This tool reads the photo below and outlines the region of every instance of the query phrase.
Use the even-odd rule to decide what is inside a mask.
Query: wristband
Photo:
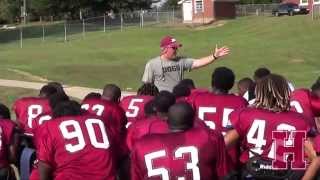
[[[213,54],[212,53],[213,60],[219,59]]]

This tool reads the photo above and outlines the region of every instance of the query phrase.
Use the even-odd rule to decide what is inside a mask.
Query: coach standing
[[[142,78],[142,82],[147,83],[153,83],[157,86],[159,90],[166,90],[172,92],[174,86],[178,84],[182,80],[184,76],[184,71],[191,71],[192,69],[196,69],[207,65],[213,62],[219,58],[228,54],[229,54],[229,48],[225,47],[219,48],[216,45],[215,51],[211,54],[209,56],[197,59],[188,58],[177,56],[178,48],[182,47],[182,44],[178,43],[172,36],[166,36],[161,40],[160,45],[161,51],[160,56],[152,59],[146,64],[144,73]]]

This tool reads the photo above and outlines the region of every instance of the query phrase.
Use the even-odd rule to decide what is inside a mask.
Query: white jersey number
[[[43,109],[41,105],[30,105],[28,108],[28,117],[27,121],[29,129],[30,128],[32,128],[32,121],[43,112]]]
[[[262,148],[266,145],[265,133],[266,123],[266,122],[267,121],[263,120],[255,119],[248,132],[247,137],[247,142],[254,145],[255,147],[250,149],[249,156],[250,158],[256,155],[261,155],[263,152]],[[283,124],[279,124],[276,128],[277,131],[295,131],[296,129],[295,127],[288,124],[282,123]],[[274,141],[271,146],[271,148],[269,152],[268,157],[274,159],[275,157],[275,150]],[[293,143],[293,136],[291,132],[288,139],[285,143],[287,145],[292,145]]]
[[[78,121],[72,120],[66,120],[68,121],[63,121],[59,126],[60,129],[64,138],[68,140],[75,138],[77,138],[77,144],[66,144],[65,146],[66,150],[72,153],[75,152],[82,150],[86,145],[85,138],[84,138],[82,130]],[[96,148],[104,149],[108,149],[109,147],[109,142],[104,124],[101,120],[97,119],[87,119],[85,122],[87,132],[88,132],[89,137],[91,145]],[[96,137],[96,131],[94,130],[94,125],[95,125],[95,127],[99,127],[98,129],[102,136],[102,142],[98,142],[97,138]],[[70,131],[68,130],[73,129]]]
[[[211,129],[215,129],[216,127],[215,123],[213,122],[216,120],[209,120],[205,119],[205,114],[214,113],[216,113],[217,110],[216,107],[199,107],[198,114],[198,118],[204,121],[207,126]],[[230,113],[234,110],[229,108],[224,108],[223,111],[222,127],[226,127],[230,125],[231,125],[229,118]]]
[[[300,103],[299,102],[294,100],[295,101],[291,101],[290,104],[290,106],[294,108],[296,111],[296,112],[301,113],[303,113],[303,109]]]
[[[92,106],[91,110],[95,112],[97,116],[102,116],[102,115],[104,111],[104,106],[99,104],[95,104],[97,105]],[[83,109],[87,111],[91,108],[90,107],[89,104],[84,104],[80,107]]]
[[[129,104],[128,109],[129,110],[131,111],[126,111],[126,117],[132,118],[137,117],[138,114],[140,109],[139,108],[136,104],[139,103],[143,103],[143,99],[132,99]]]
[[[194,180],[201,179],[200,176],[200,171],[198,166],[197,166],[199,161],[198,154],[198,150],[196,147],[192,146],[187,146],[185,147],[179,147],[174,153],[174,159],[181,159],[183,158],[185,154],[190,154],[191,160],[191,162],[186,163],[186,169],[192,171],[193,177]],[[163,158],[167,156],[166,151],[164,150],[158,150],[160,151],[153,152],[145,155],[145,161],[148,172],[148,177],[157,176],[161,176],[161,180],[169,180],[169,171],[165,168],[164,167],[160,168],[153,168],[152,161],[159,158]],[[183,177],[177,177],[177,179],[181,180],[185,180],[186,178],[182,176]]]

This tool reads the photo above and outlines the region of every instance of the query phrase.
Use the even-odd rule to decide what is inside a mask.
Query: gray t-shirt
[[[161,60],[160,56],[153,59],[152,59],[146,64],[144,73],[142,78],[142,82],[147,83],[154,83],[160,91],[165,90],[172,92],[174,86],[178,84],[184,77],[184,71],[191,71],[192,66],[194,59],[181,57],[177,57],[176,59],[172,60]]]

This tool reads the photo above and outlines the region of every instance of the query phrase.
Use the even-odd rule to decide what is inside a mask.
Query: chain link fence
[[[115,30],[119,30],[123,31],[129,27],[137,27],[141,28],[153,26],[163,24],[170,26],[182,22],[182,10],[162,11],[145,11],[141,11],[129,12],[109,15],[105,15],[97,17],[86,18],[81,20],[76,20],[44,21],[45,18],[38,18],[41,19],[39,22],[34,22],[30,25],[21,25],[14,27],[15,26],[0,29],[0,43],[15,42],[20,42],[20,46],[23,47],[24,41],[32,39],[38,42],[40,38],[42,42],[53,41],[59,42],[68,41],[81,38],[87,36],[91,32],[98,32],[105,33],[109,31]]]
[[[270,16],[272,15],[272,11],[278,7],[280,5],[277,3],[273,4],[252,4],[240,5],[236,5],[236,16],[253,16],[251,15],[260,16]]]
[[[315,20],[320,19],[320,4],[314,4],[311,11],[311,15],[313,20]]]

